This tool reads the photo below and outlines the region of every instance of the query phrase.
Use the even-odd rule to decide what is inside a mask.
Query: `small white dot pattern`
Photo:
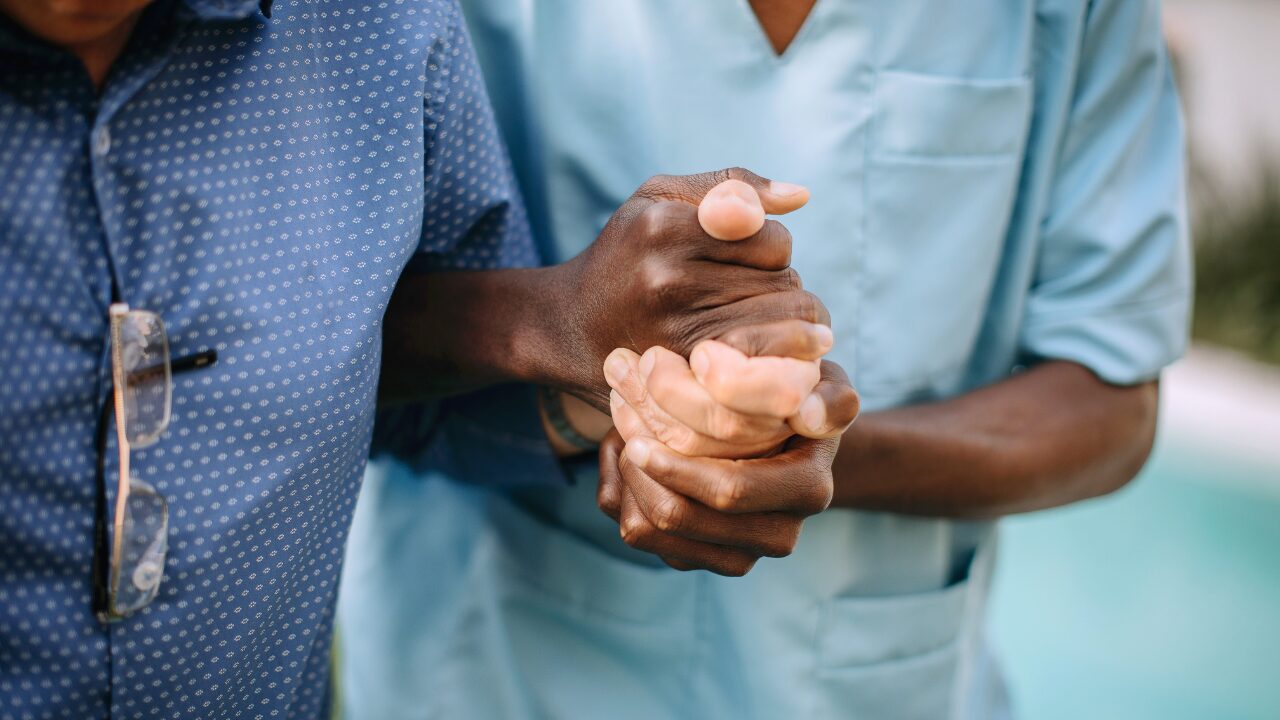
[[[535,264],[534,248],[462,22],[454,0],[387,0],[383,2],[277,2],[268,19],[253,2],[193,0],[178,6],[161,4],[148,13],[100,95],[70,57],[36,42],[5,21],[0,27],[0,543],[0,718],[317,718],[326,712],[331,619],[345,538],[370,442],[384,309],[405,263],[444,269],[476,269]],[[217,365],[174,377],[172,426],[157,445],[134,452],[133,470],[167,497],[170,507],[169,552],[160,594],[151,606],[118,624],[102,626],[90,612],[97,455],[93,431],[108,391],[107,314],[114,287],[128,304],[160,313],[168,327],[173,356],[215,348]],[[107,447],[107,508],[116,496],[115,445]]]

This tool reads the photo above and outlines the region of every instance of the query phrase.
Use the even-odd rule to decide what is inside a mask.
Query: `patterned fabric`
[[[533,263],[532,244],[458,10],[451,0],[279,3],[266,16],[256,2],[192,1],[151,6],[100,94],[73,58],[0,21],[0,718],[316,718],[326,712],[331,619],[344,542],[370,441],[384,309],[403,266],[477,269]],[[216,348],[217,365],[174,377],[172,426],[156,445],[133,453],[133,471],[165,496],[170,505],[169,556],[155,603],[117,625],[100,625],[90,611],[98,464],[95,430],[108,394],[107,308],[114,298],[161,315],[168,327],[173,356]],[[114,507],[116,484],[114,433],[107,433],[105,507]]]

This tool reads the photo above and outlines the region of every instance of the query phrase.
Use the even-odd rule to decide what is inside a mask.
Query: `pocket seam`
[[[938,93],[963,90],[970,94],[982,95],[1003,91],[1010,91],[1026,94],[1020,103],[1025,113],[1031,113],[1034,108],[1034,79],[1029,75],[1020,75],[1008,78],[977,78],[927,74],[881,68],[876,74],[872,127],[869,157],[876,160],[909,161],[924,163],[948,162],[981,164],[1016,160],[1025,149],[1026,123],[1024,122],[1021,142],[1009,149],[953,153],[949,151],[892,149],[893,141],[885,141],[883,131],[887,119],[892,119],[896,105],[886,97],[886,84],[881,80],[898,78],[920,86],[930,86],[929,91]],[[980,108],[987,108],[989,103],[979,102],[979,97],[969,98],[961,94],[965,109],[981,112]]]
[[[819,663],[818,674],[824,678],[859,676],[869,676],[881,672],[904,670],[915,664],[923,663],[936,658],[958,652],[961,642],[961,633],[957,632],[956,636],[946,640],[942,644],[909,654],[881,659],[871,662],[847,663]]]

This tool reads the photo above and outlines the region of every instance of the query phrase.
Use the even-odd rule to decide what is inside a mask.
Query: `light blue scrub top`
[[[811,204],[785,221],[795,237],[794,266],[830,309],[837,342],[831,357],[849,370],[868,411],[949,397],[1005,377],[1038,358],[1073,359],[1115,384],[1151,379],[1186,346],[1190,270],[1184,212],[1182,127],[1154,0],[1016,0],[1009,2],[821,0],[783,58],[774,56],[745,0],[471,0],[463,3],[547,260],[560,262],[585,248],[626,197],[651,174],[693,172],[735,165],[812,188]],[[351,541],[340,607],[343,694],[350,718],[888,718],[917,720],[999,717],[1004,694],[983,653],[982,624],[995,542],[993,525],[835,510],[809,520],[793,557],[763,561],[744,579],[675,572],[622,544],[615,525],[596,510],[594,469],[580,470],[576,487],[501,492],[447,482],[438,469],[385,461],[371,464]],[[496,438],[495,458],[509,450]]]

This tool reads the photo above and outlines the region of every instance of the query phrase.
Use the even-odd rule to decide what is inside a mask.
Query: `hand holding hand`
[[[767,454],[793,433],[816,439],[840,436],[857,414],[858,400],[839,366],[817,360],[831,348],[832,336],[827,327],[792,320],[771,325],[737,328],[719,341],[703,341],[694,350],[690,362],[662,348],[650,348],[642,357],[624,349],[615,350],[606,361],[605,376],[612,389],[611,406],[615,421],[625,441],[640,435],[655,438],[683,455],[742,459]],[[747,354],[762,352],[777,353],[765,356]]]
[[[710,341],[697,346],[692,368],[675,354],[652,348],[639,361],[625,349],[611,355],[605,372],[613,389],[615,431],[602,446],[598,504],[619,523],[624,540],[634,547],[656,553],[676,569],[702,568],[729,575],[745,574],[760,556],[782,557],[793,550],[805,517],[827,508],[833,489],[831,466],[841,435],[858,413],[858,399],[839,365],[814,360],[830,348],[830,335],[803,322],[741,328],[719,342]],[[745,351],[787,352],[791,357],[749,356]]]
[[[592,247],[557,270],[565,279],[553,286],[568,294],[558,305],[577,309],[565,322],[560,351],[583,368],[570,390],[602,410],[608,409],[607,389],[600,371],[606,356],[619,346],[637,353],[657,345],[686,356],[701,339],[720,336],[745,322],[761,323],[789,319],[828,323],[827,310],[815,296],[803,290],[798,275],[790,268],[791,236],[779,222],[764,219],[765,213],[783,214],[801,207],[809,196],[803,188],[769,181],[739,168],[693,176],[658,176],[648,181],[615,213]]]

